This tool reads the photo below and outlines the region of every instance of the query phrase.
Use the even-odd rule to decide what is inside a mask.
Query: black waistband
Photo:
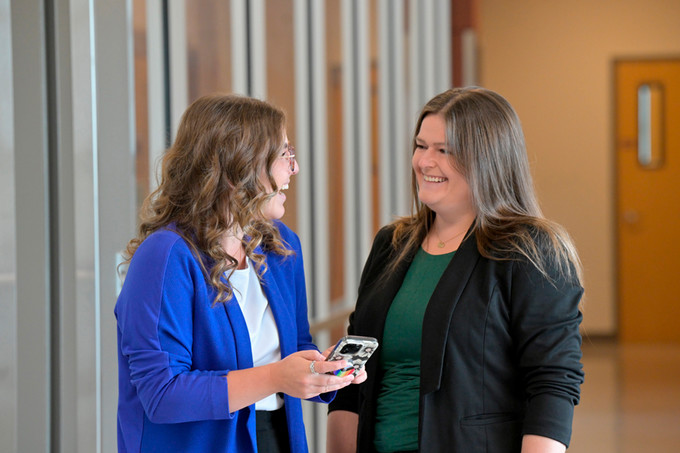
[[[286,408],[282,407],[274,411],[258,410],[256,412],[256,421],[258,427],[265,425],[270,425],[282,419],[285,420],[285,409]]]

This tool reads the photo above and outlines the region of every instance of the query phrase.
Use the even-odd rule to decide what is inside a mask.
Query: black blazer
[[[520,452],[523,434],[534,434],[549,437],[569,445],[574,405],[578,403],[583,376],[579,327],[582,317],[578,307],[583,290],[578,283],[564,281],[551,269],[552,283],[524,258],[501,261],[484,258],[479,254],[474,234],[462,243],[440,280],[429,302],[424,316],[422,334],[419,432],[420,452]],[[391,275],[381,275],[394,252],[391,245],[392,227],[385,227],[377,235],[362,274],[355,311],[350,317],[349,334],[373,336],[381,341],[387,312],[394,297],[400,288],[412,256]],[[381,379],[378,349],[367,365],[368,378],[365,384],[347,387],[339,392],[329,410],[350,410],[359,414],[357,452],[374,452],[373,431],[376,403]]]

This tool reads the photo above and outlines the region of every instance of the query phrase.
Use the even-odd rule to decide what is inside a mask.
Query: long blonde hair
[[[440,115],[446,123],[447,143],[451,164],[466,177],[470,189],[473,204],[477,215],[470,232],[475,234],[478,249],[482,256],[497,260],[507,260],[520,255],[532,262],[544,276],[548,276],[548,267],[553,265],[562,277],[580,281],[582,273],[580,261],[572,240],[562,227],[544,217],[538,204],[530,172],[524,137],[518,116],[506,99],[491,90],[477,87],[450,89],[432,98],[423,108],[418,118],[413,139],[413,149],[424,118],[429,115]],[[398,252],[389,269],[393,269],[421,244],[433,224],[436,214],[418,200],[418,189],[415,174],[412,172],[412,195],[414,201],[412,215],[394,221],[393,245]]]
[[[264,256],[254,252],[257,245],[285,256],[293,253],[284,244],[276,227],[263,214],[262,209],[278,189],[270,169],[284,147],[285,115],[281,110],[265,102],[241,96],[216,94],[199,98],[189,106],[182,117],[174,144],[166,151],[162,159],[159,186],[145,200],[141,209],[138,235],[127,244],[126,254],[129,261],[141,243],[152,233],[169,226],[184,238],[199,261],[207,280],[218,290],[215,302],[225,302],[231,298],[232,290],[227,280],[239,263],[221,247],[220,240],[225,233],[240,230],[244,233],[243,243],[248,257],[256,263],[261,274],[266,271]],[[266,175],[274,193],[263,185],[262,175]]]

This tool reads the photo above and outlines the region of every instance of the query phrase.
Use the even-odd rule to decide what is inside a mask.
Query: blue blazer
[[[230,411],[226,375],[231,371],[253,367],[250,339],[244,317],[236,300],[213,304],[217,292],[206,280],[198,261],[187,244],[176,232],[167,228],[152,233],[138,248],[132,259],[115,310],[118,326],[119,386],[118,425],[118,452],[257,452],[254,404],[234,412]],[[299,237],[283,224],[276,222],[283,239],[296,254],[287,257],[257,250],[266,256],[267,269],[263,279],[263,289],[272,309],[278,330],[282,357],[301,350],[315,349],[309,330],[303,262]],[[300,399],[283,395],[292,452],[307,452],[307,446]],[[329,402],[335,394],[323,394],[317,401]]]

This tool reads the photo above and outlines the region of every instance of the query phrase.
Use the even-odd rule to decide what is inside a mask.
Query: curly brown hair
[[[571,238],[561,226],[545,218],[538,204],[531,176],[524,137],[519,118],[507,100],[497,93],[480,87],[467,87],[448,90],[432,98],[423,108],[417,121],[413,139],[413,149],[424,118],[429,115],[440,115],[446,123],[447,145],[451,164],[465,177],[469,185],[476,217],[469,233],[475,234],[478,249],[484,257],[499,260],[511,259],[519,255],[530,261],[547,277],[548,264],[553,265],[563,277],[582,280],[582,272],[579,258]],[[412,196],[414,201],[412,215],[396,220],[392,243],[399,251],[388,270],[392,270],[416,248],[421,244],[434,222],[436,213],[418,200],[417,178],[412,172]]]
[[[152,233],[163,228],[171,228],[184,238],[199,261],[208,282],[218,290],[214,303],[230,301],[233,292],[229,284],[229,278],[238,265],[237,259],[226,252],[220,244],[220,239],[229,232],[241,230],[244,235],[242,240],[247,256],[256,263],[260,277],[267,270],[264,256],[254,252],[258,246],[281,255],[294,254],[284,243],[275,225],[263,215],[263,208],[279,188],[270,171],[284,144],[286,119],[283,111],[263,101],[235,95],[214,94],[199,98],[188,107],[180,122],[174,144],[164,153],[161,163],[161,174],[158,186],[145,200],[141,208],[138,234],[126,246],[126,259],[130,260],[141,243]],[[262,175],[266,175],[273,192],[265,187]]]

